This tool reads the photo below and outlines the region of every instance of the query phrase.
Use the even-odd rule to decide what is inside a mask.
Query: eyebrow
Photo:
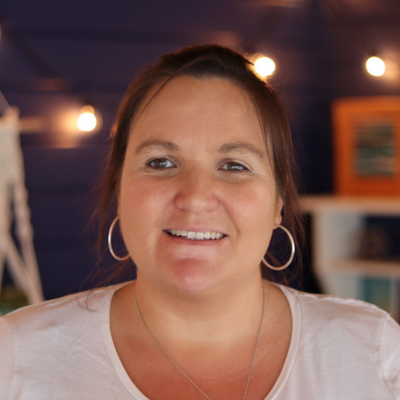
[[[219,148],[219,152],[224,153],[235,152],[233,151],[242,152],[249,152],[254,154],[260,158],[265,158],[265,154],[261,150],[249,143],[245,142],[234,142],[232,143],[228,143],[224,144]]]
[[[146,141],[144,142],[136,149],[135,154],[138,154],[144,151],[149,148],[159,148],[170,151],[178,151],[179,147],[175,144],[173,142],[157,140],[149,140],[151,141]]]
[[[232,152],[249,152],[254,154],[260,158],[264,158],[265,156],[263,152],[252,144],[245,142],[233,142],[231,143],[226,143],[220,146],[218,150],[219,152],[224,154]],[[157,140],[144,141],[136,150],[134,154],[139,154],[146,150],[150,148],[159,148],[170,151],[178,151],[181,149],[175,143],[167,141]]]

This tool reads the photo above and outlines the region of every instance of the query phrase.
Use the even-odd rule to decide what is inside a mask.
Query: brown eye
[[[157,158],[159,159],[155,159],[148,163],[149,166],[155,169],[163,169],[176,167],[174,166],[176,165],[169,160],[165,158]]]
[[[241,164],[236,162],[227,162],[220,167],[220,169],[228,171],[235,172],[247,171],[248,169]]]

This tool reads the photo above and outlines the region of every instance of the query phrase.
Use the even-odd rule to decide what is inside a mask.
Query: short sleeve
[[[395,399],[400,399],[400,327],[389,315],[385,322],[382,333],[382,358],[383,376]]]
[[[13,365],[14,363],[13,346],[10,327],[7,323],[4,318],[0,318],[0,399],[5,400],[12,400],[13,396]]]

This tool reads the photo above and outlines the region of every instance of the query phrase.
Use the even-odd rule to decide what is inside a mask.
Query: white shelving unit
[[[341,297],[362,299],[362,278],[367,277],[387,278],[391,280],[390,299],[390,312],[398,321],[400,316],[399,303],[400,262],[394,262],[375,260],[363,260],[358,258],[358,249],[357,240],[364,225],[365,217],[369,216],[400,217],[400,198],[356,197],[328,196],[305,196],[300,199],[303,211],[309,213],[312,217],[312,242],[314,271],[322,286],[324,292]]]

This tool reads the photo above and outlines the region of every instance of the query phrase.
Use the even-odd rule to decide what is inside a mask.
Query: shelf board
[[[378,277],[395,278],[400,279],[400,261],[396,262],[391,261],[371,260],[354,259],[350,260],[339,260],[331,261],[330,264],[332,267],[331,271],[332,271],[354,275],[371,276]]]
[[[387,216],[400,216],[400,197],[366,197],[328,196],[319,196],[300,196],[300,203],[301,209],[305,212],[313,213],[318,212],[330,212],[351,213]]]

